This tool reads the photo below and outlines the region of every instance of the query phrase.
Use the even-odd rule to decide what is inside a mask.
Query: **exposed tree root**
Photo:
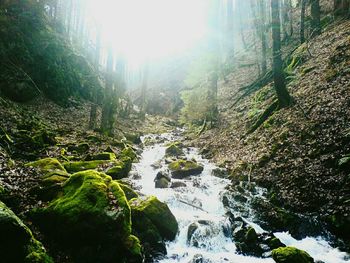
[[[260,127],[275,111],[279,109],[279,105],[278,100],[275,100],[261,115],[259,118],[249,130],[247,133],[247,134],[251,134],[252,133]]]

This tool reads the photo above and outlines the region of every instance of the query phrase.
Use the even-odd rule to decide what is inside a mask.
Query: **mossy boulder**
[[[200,174],[203,170],[203,166],[201,166],[195,162],[194,161],[184,160],[177,160],[172,162],[171,162],[168,166],[171,172],[173,178],[177,179],[181,179],[187,177],[187,176],[196,175]]]
[[[63,184],[70,176],[61,163],[57,159],[53,158],[47,158],[28,163],[26,166],[35,167],[42,176],[41,179],[41,187],[38,192],[39,196],[44,199],[50,200],[56,197],[61,190]]]
[[[120,160],[115,161],[115,165],[106,171],[106,174],[110,175],[113,179],[122,179],[128,177],[128,175],[132,167],[132,159],[128,157],[124,157]]]
[[[178,231],[178,224],[174,216],[166,204],[161,202],[156,197],[152,196],[144,199],[139,198],[130,200],[130,204],[132,216],[133,231],[140,239],[144,247],[147,254],[166,254],[166,249],[164,243],[165,240],[174,240]]]
[[[281,247],[273,250],[272,252],[272,256],[276,263],[314,263],[314,259],[306,252],[293,247],[287,246],[289,247]]]
[[[130,147],[127,147],[122,150],[120,155],[120,159],[129,158],[130,158],[132,162],[133,161],[137,158],[137,155],[134,150]]]
[[[76,144],[72,144],[68,145],[68,151],[73,152],[75,152],[79,154],[87,153],[85,152],[89,151],[90,147],[88,143],[84,142],[85,143]]]
[[[116,158],[115,154],[112,152],[101,152],[103,153],[98,153],[91,156],[89,156],[88,160],[115,160]]]
[[[32,213],[33,219],[44,232],[58,243],[74,257],[76,262],[122,262],[130,253],[134,254],[126,245],[127,241],[131,234],[131,217],[130,208],[125,195],[118,182],[113,181],[111,177],[93,170],[89,170],[73,174],[63,186],[63,193],[60,197],[48,204],[46,208],[35,209]],[[136,258],[143,258],[139,254]]]
[[[119,183],[119,184],[122,190],[123,190],[128,201],[134,198],[138,198],[139,196],[130,186],[124,183],[120,182]]]
[[[184,154],[183,150],[179,147],[179,143],[174,143],[170,144],[166,149],[165,152],[166,156],[180,156]]]
[[[95,160],[93,161],[80,161],[64,162],[63,165],[66,170],[71,173],[74,173],[82,171],[96,169],[102,165],[108,162],[109,161],[101,160]]]
[[[129,133],[124,135],[127,140],[135,144],[140,144],[142,142],[141,139],[141,135],[137,133]]]
[[[0,200],[0,252],[1,262],[14,262],[37,263],[52,263],[52,260],[47,254],[41,243],[34,238],[32,233],[28,227],[3,203]]]

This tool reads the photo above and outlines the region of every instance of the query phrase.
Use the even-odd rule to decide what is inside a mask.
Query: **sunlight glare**
[[[88,8],[89,17],[102,27],[102,41],[106,44],[112,45],[115,51],[124,55],[130,61],[134,63],[140,63],[146,59],[158,58],[171,55],[177,52],[183,51],[192,46],[205,35],[206,31],[207,11],[208,6],[205,0],[103,0],[90,0]]]

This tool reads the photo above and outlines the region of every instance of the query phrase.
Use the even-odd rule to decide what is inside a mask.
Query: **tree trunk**
[[[261,44],[262,54],[261,52],[262,58],[261,66],[262,70],[262,75],[265,75],[267,72],[267,49],[266,30],[266,4],[265,0],[258,0],[259,6],[259,16],[260,20],[259,24],[260,26],[259,32],[260,34]]]
[[[277,95],[280,109],[281,108],[291,105],[292,101],[291,97],[286,87],[285,78],[283,70],[283,65],[281,53],[281,38],[280,19],[279,4],[279,0],[271,0],[272,27],[272,35],[273,57],[273,66],[274,84]]]
[[[227,42],[226,40],[227,46],[227,57],[230,59],[228,60],[232,60],[234,56],[234,25],[233,6],[233,0],[228,0],[227,5],[227,32],[226,36]]]
[[[97,118],[97,111],[98,103],[97,92],[96,88],[94,88],[92,96],[92,100],[93,102],[91,106],[90,115],[89,128],[93,130],[94,129],[96,128]],[[94,61],[95,69],[99,74],[99,62],[100,58],[101,42],[101,32],[99,28],[97,30],[95,53],[95,56]]]
[[[311,31],[312,29],[311,37],[313,37],[319,35],[321,32],[320,12],[320,5],[319,0],[311,0]]]
[[[305,41],[305,19],[306,5],[306,1],[308,0],[301,0],[301,14],[300,31],[300,42],[302,45]]]
[[[146,111],[146,94],[148,82],[149,68],[149,63],[150,62],[146,61],[143,70],[143,75],[142,79],[143,79],[142,83],[141,92],[141,101],[140,110],[141,118],[144,119]]]
[[[104,103],[102,110],[101,125],[101,131],[109,135],[113,133],[115,119],[114,121],[114,110],[115,112],[114,105],[115,107],[114,102],[115,99],[113,95],[113,64],[114,66],[113,59],[113,51],[111,47],[108,50],[107,66],[106,79],[106,87]]]

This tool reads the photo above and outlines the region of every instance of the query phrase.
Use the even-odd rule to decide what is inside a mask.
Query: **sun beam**
[[[101,0],[90,0],[88,7],[88,17],[102,28],[102,40],[105,45],[111,45],[117,54],[119,53],[126,57],[130,64],[138,64],[147,59],[156,59],[173,55],[178,52],[184,51],[192,46],[199,40],[205,36],[207,25],[208,1],[204,0]]]

